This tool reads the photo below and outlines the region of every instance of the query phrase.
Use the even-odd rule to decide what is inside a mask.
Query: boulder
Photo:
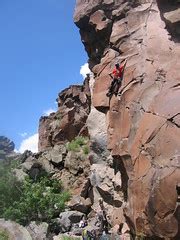
[[[1,230],[6,232],[9,238],[9,239],[18,240],[34,240],[31,236],[29,232],[28,232],[26,228],[12,221],[5,221],[4,219],[0,219],[0,228]]]
[[[68,204],[68,207],[73,210],[76,210],[83,213],[87,214],[90,210],[92,203],[90,198],[84,199],[83,197],[76,195],[75,195]]]
[[[23,182],[28,175],[29,174],[27,174],[21,169],[14,169],[13,172],[18,181]]]
[[[59,225],[60,231],[60,232],[65,233],[65,232],[69,232],[72,226],[72,224],[77,223],[79,223],[82,218],[84,214],[76,211],[68,211],[60,213],[59,218],[56,219],[57,224]]]
[[[114,173],[114,169],[109,167],[109,166],[102,164],[94,164],[91,166],[91,170],[90,181],[93,188],[93,204],[94,202],[96,207],[98,203],[98,199],[101,198],[108,204],[114,207],[121,206],[123,201],[123,197],[121,200],[122,195],[119,195],[117,191],[114,188],[114,184],[112,183],[120,181],[122,181],[117,179],[122,176],[118,175],[116,176]],[[116,194],[118,194],[118,198],[117,196]]]
[[[45,222],[38,224],[35,222],[31,222],[26,228],[32,237],[33,240],[45,240],[47,235],[48,229],[48,224]]]

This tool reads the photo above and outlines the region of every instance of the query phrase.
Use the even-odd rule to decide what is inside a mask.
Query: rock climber
[[[116,62],[115,67],[111,73],[109,73],[109,76],[114,80],[111,82],[111,86],[110,86],[107,94],[105,95],[108,97],[109,97],[114,94],[117,96],[119,88],[120,88],[123,78],[123,74],[125,66],[127,62],[127,60],[125,60],[124,64],[121,64],[117,63]]]

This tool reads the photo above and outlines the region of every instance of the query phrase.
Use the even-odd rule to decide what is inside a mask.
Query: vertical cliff
[[[93,104],[95,108],[105,114],[107,122],[108,146],[114,159],[114,169],[121,172],[122,187],[125,202],[124,213],[132,233],[158,238],[179,239],[178,230],[180,223],[180,216],[174,215],[177,197],[176,187],[180,181],[180,95],[180,9],[180,4],[178,0],[171,1],[165,0],[77,0],[74,18],[75,23],[79,27],[82,40],[89,57],[89,65],[95,77],[93,96]],[[116,63],[124,59],[128,60],[124,76],[121,97],[106,98],[106,93],[111,81],[108,75]]]

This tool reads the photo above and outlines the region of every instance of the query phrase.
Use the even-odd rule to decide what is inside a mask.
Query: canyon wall
[[[177,195],[176,187],[180,182],[180,82],[180,14],[179,1],[157,0],[152,1],[148,0],[77,0],[74,16],[74,20],[80,31],[81,38],[89,58],[89,66],[94,74],[95,80],[92,103],[97,110],[103,113],[106,118],[107,127],[108,147],[113,157],[113,165],[116,172],[120,172],[124,197],[124,214],[132,234],[145,235],[150,237],[172,239],[179,239],[178,230],[180,223],[180,216],[174,213],[176,205]],[[115,62],[120,62],[127,58],[127,63],[121,90],[121,96],[109,98],[105,96],[112,79],[107,75],[113,69]]]
[[[41,116],[39,123],[39,137],[38,150],[43,151],[54,146],[73,140],[78,135],[84,136],[88,136],[88,132],[87,128],[86,123],[87,118],[90,111],[91,101],[91,96],[89,86],[89,82],[90,78],[88,75],[84,81],[83,85],[71,85],[69,88],[65,89],[58,94],[57,102],[58,106],[58,110],[56,112],[52,113],[48,116]]]

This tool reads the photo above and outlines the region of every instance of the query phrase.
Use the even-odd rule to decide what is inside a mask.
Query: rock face
[[[89,77],[87,77],[84,82],[82,86],[73,85],[59,93],[57,101],[58,105],[58,111],[49,115],[51,116],[45,116],[41,117],[39,125],[39,151],[47,150],[49,148],[55,145],[63,143],[66,141],[70,141],[79,135],[87,136],[88,134],[87,128],[85,124],[87,118],[90,111],[91,102],[89,86]]]
[[[14,222],[10,221],[5,221],[4,219],[0,219],[0,230],[5,231],[7,233],[8,239],[19,240],[33,240],[33,239],[27,230],[22,226]]]
[[[43,240],[47,239],[46,237],[48,230],[48,224],[44,222],[43,222],[39,224],[38,224],[35,222],[30,222],[30,223],[26,228],[30,234],[33,240]],[[26,240],[25,238],[24,240]]]
[[[170,239],[174,238],[179,239],[177,235],[179,222],[174,216],[177,195],[176,186],[180,181],[180,96],[180,61],[180,28],[179,1],[157,0],[152,1],[148,0],[116,0],[77,0],[74,18],[75,23],[80,29],[81,38],[89,57],[90,67],[95,77],[95,82],[93,94],[93,104],[96,109],[106,114],[106,118],[108,137],[108,147],[114,158],[114,167],[120,173],[126,206],[123,211],[133,234]],[[122,93],[120,97],[107,98],[106,93],[111,81],[108,75],[115,63],[127,58],[128,60],[122,86]]]
[[[23,178],[23,173],[28,174],[31,178],[35,180],[40,177],[44,175],[45,172],[50,173],[56,178],[63,181],[63,185],[66,189],[70,189],[75,194],[79,194],[80,190],[81,190],[81,186],[85,179],[88,175],[90,166],[88,155],[83,153],[83,147],[88,145],[88,143],[84,143],[86,144],[77,151],[72,151],[68,149],[68,144],[62,145],[57,145],[46,151],[41,152],[36,154],[32,154],[30,155],[24,156],[24,162],[20,165],[23,170],[19,172],[21,169],[16,169],[15,174],[19,179]]]
[[[8,138],[4,136],[0,136],[0,160],[4,160],[5,159],[7,155],[12,154],[15,148],[15,146],[14,142],[9,139]]]
[[[0,136],[0,150],[2,150],[7,154],[12,153],[14,151],[15,147],[15,146],[14,142],[9,139],[8,138],[4,136]]]
[[[110,155],[110,153],[107,148],[107,132],[106,125],[107,125],[106,121],[106,117],[104,113],[100,112],[92,105],[91,108],[91,110],[88,116],[86,123],[87,125],[90,138],[91,158],[91,164],[94,163],[107,162],[107,159]],[[93,76],[92,76],[91,76],[89,84],[91,92],[91,99],[93,99],[94,78]]]

